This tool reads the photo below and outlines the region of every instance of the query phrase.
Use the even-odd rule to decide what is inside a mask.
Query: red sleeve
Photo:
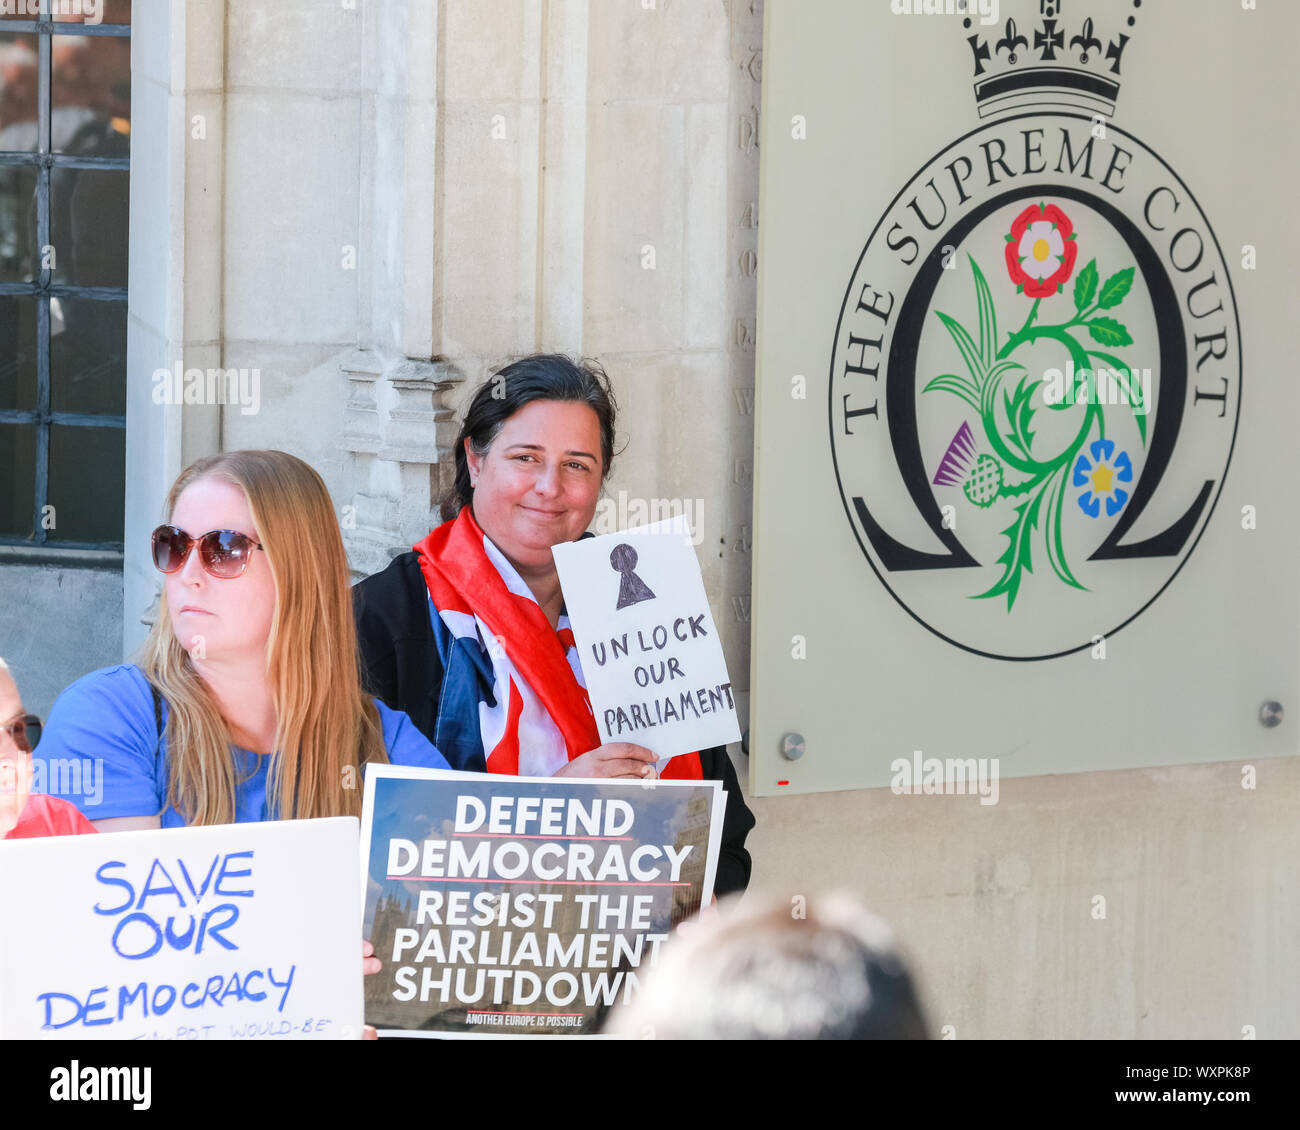
[[[65,800],[40,794],[31,794],[17,822],[4,838],[13,839],[88,834],[97,831],[76,806]]]

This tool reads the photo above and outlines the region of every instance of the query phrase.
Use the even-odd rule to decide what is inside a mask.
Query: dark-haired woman
[[[535,355],[506,366],[479,387],[468,408],[455,449],[456,477],[452,494],[442,506],[444,522],[415,547],[353,589],[359,639],[369,690],[394,709],[404,711],[455,768],[515,775],[644,778],[654,774],[654,753],[631,743],[600,744],[550,547],[582,537],[594,515],[601,486],[612,464],[615,406],[608,379],[598,367],[554,355]],[[720,779],[728,797],[715,890],[720,895],[746,887],[751,869],[744,841],[753,823],[724,746],[672,758],[663,769],[664,778]]]

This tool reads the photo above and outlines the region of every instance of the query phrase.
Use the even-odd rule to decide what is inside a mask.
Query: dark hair
[[[508,364],[493,374],[477,389],[466,410],[454,447],[455,473],[453,485],[441,501],[442,520],[450,520],[472,501],[473,494],[465,448],[466,438],[477,455],[485,455],[505,422],[528,403],[540,400],[584,403],[596,413],[601,431],[602,479],[608,476],[615,453],[613,449],[616,405],[610,380],[602,368],[593,361],[577,360],[558,354],[533,354]]]

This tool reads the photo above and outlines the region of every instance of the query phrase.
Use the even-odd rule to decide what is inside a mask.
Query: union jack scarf
[[[568,762],[601,744],[568,616],[562,612],[554,631],[528,586],[497,547],[484,535],[467,506],[452,521],[444,522],[414,547],[429,594],[431,623],[444,674],[433,742],[453,767],[524,776],[551,776]],[[659,770],[663,778],[701,779],[702,773],[698,752],[674,757]]]

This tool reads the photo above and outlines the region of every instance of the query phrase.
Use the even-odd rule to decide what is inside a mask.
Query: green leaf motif
[[[1019,399],[1016,426],[1017,430],[1025,439],[1027,453],[1034,434],[1029,427],[1034,411],[1031,405],[1031,398],[1036,384],[1029,387],[1025,395]]]
[[[976,387],[982,391],[985,377],[985,368],[983,364],[980,349],[964,326],[945,313],[936,310],[936,315],[948,331],[962,356],[968,370]]]
[[[1039,511],[1044,492],[1039,488],[1033,496],[1016,508],[1017,519],[1002,534],[1008,538],[1008,547],[997,561],[1004,566],[1003,575],[994,586],[973,599],[982,599],[1004,594],[1007,596],[1007,610],[1010,611],[1018,594],[1022,571],[1032,573],[1030,544],[1033,531],[1037,528]]]
[[[933,379],[924,386],[923,392],[938,391],[947,391],[959,397],[978,412],[979,406],[978,394],[971,382],[954,374],[946,374]]]
[[[1075,578],[1066,560],[1061,528],[1061,511],[1065,498],[1070,469],[1068,462],[1052,476],[1047,488],[1047,511],[1045,517],[1047,527],[1045,540],[1049,562],[1057,576],[1062,582],[1072,587],[1086,591],[1086,587]],[[1059,481],[1059,487],[1053,488],[1052,483]]]
[[[1014,396],[1004,391],[1003,398],[1004,410],[1013,430],[1006,437],[1017,445],[1028,458],[1032,458],[1031,446],[1035,433],[1029,428],[1035,410],[1031,404],[1033,394],[1042,382],[1022,378],[1018,384]]]
[[[1133,341],[1126,327],[1115,319],[1107,317],[1097,317],[1086,323],[1093,339],[1102,345],[1113,346],[1124,346],[1131,345]]]
[[[1074,300],[1077,311],[1081,313],[1088,308],[1096,292],[1098,281],[1098,271],[1095,257],[1081,270],[1076,280],[1074,292]]]
[[[991,290],[983,273],[972,256],[968,256],[973,271],[977,302],[979,325],[979,354],[985,368],[992,366],[995,362],[997,350],[997,330],[996,317]]]
[[[991,405],[996,394],[997,381],[1001,374],[1015,368],[1023,370],[1023,365],[1007,361],[996,362],[998,327],[991,289],[981,269],[972,257],[968,257],[972,267],[978,313],[978,343],[963,325],[950,315],[936,310],[936,315],[947,330],[963,359],[969,377],[945,374],[930,381],[922,391],[936,390],[952,392],[983,414],[986,402]]]
[[[985,377],[981,395],[981,402],[979,410],[982,416],[991,419],[996,406],[996,392],[1000,385],[1003,375],[1014,370],[1025,372],[1025,366],[1017,362],[1009,360],[1003,360],[996,363],[988,372]]]
[[[1131,288],[1135,270],[1132,266],[1116,273],[1108,278],[1102,287],[1098,299],[1099,308],[1106,309],[1112,308],[1120,304]]]

